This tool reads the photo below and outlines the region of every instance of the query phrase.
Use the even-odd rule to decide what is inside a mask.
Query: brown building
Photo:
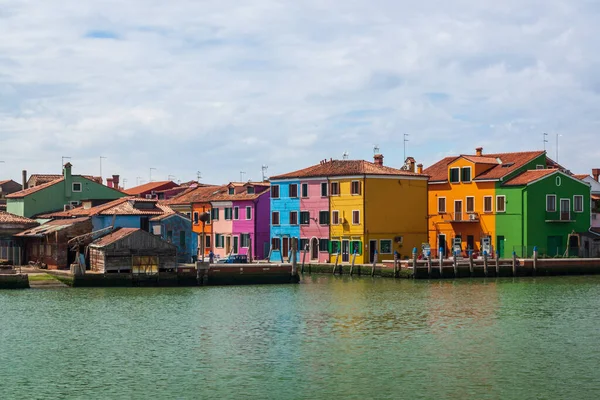
[[[135,228],[121,228],[95,241],[89,246],[90,252],[90,266],[92,271],[107,273],[155,274],[161,271],[171,270],[177,268],[177,247],[143,230]]]
[[[0,211],[6,211],[6,196],[8,195],[22,190],[22,186],[18,183],[12,180],[0,180]]]
[[[23,240],[25,249],[25,262],[30,261],[46,265],[50,269],[68,269],[75,259],[76,252],[68,246],[68,241],[73,238],[79,236],[92,232],[92,223],[89,217],[71,219],[55,220],[17,234],[16,233],[15,237]]]

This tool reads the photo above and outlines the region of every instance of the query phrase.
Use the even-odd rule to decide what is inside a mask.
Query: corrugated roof
[[[555,169],[537,169],[535,170],[531,170],[525,171],[521,173],[515,177],[505,182],[502,186],[520,186],[529,184],[545,177],[559,172],[559,170]]]
[[[324,177],[343,176],[366,175],[383,175],[392,176],[396,175],[403,176],[417,176],[425,178],[426,175],[414,173],[409,171],[397,169],[385,166],[381,166],[371,162],[363,160],[330,160],[303,169],[292,172],[271,177],[271,180],[299,178]]]
[[[56,232],[72,226],[76,224],[85,222],[89,221],[89,218],[84,218],[66,219],[58,220],[54,220],[15,235],[19,237],[32,237],[41,236]]]
[[[171,188],[179,186],[177,184],[171,181],[157,181],[155,182],[151,182],[124,190],[125,193],[131,195],[137,195],[154,190],[155,191],[160,188],[167,185],[172,184]]]
[[[0,211],[0,223],[15,224],[26,224],[37,225],[38,223],[34,220],[24,217],[9,213],[4,211]]]
[[[116,242],[140,230],[139,228],[121,228],[107,235],[100,238],[93,242],[90,246],[95,247],[104,247],[111,244]]]
[[[488,161],[500,159],[503,164],[499,164],[495,161],[496,165],[484,172],[474,178],[475,181],[480,180],[495,180],[500,179],[512,173],[537,158],[545,154],[545,151],[532,151],[528,152],[518,152],[506,153],[486,154],[482,156],[465,155],[446,157],[423,171],[423,173],[430,175],[430,182],[444,182],[448,181],[448,168],[450,164],[460,157],[475,159],[485,159]]]

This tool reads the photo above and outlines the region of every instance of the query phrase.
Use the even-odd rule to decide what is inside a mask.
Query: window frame
[[[330,182],[329,193],[330,196],[341,196],[340,183],[339,181],[334,181],[336,182]],[[333,188],[335,184],[336,191],[334,192]]]
[[[461,173],[461,168],[459,167],[453,167],[449,169],[449,173],[448,180],[450,184],[460,183]],[[452,178],[452,171],[458,171],[457,176],[457,181],[453,181]]]
[[[487,214],[490,214],[494,212],[494,196],[483,196],[483,212]],[[489,199],[490,201],[490,210],[487,210],[486,207],[486,199]]]
[[[360,196],[362,191],[361,182],[358,180],[355,180],[351,181],[351,189],[350,191],[351,195],[356,196]],[[356,192],[354,186],[356,183]]]
[[[213,221],[217,221],[219,220],[219,216],[220,212],[218,211],[221,210],[217,207],[213,208],[211,208],[211,220]],[[213,212],[214,210],[214,214]]]
[[[247,194],[255,194],[255,187],[253,186],[248,186],[246,190]]]
[[[281,222],[280,216],[280,212],[278,211],[272,211],[271,214],[271,224],[274,226],[280,226]],[[275,224],[275,214],[277,217],[277,221]]]
[[[250,206],[246,206],[246,220],[252,220],[253,215],[252,211],[252,207]]]
[[[322,198],[326,198],[329,197],[329,183],[327,182],[322,182],[321,185],[321,196]]]
[[[327,226],[330,225],[330,215],[329,210],[320,210],[319,213],[319,225],[323,226]],[[321,217],[322,215],[326,215],[326,223],[322,223],[322,219]]]
[[[495,203],[496,209],[496,213],[506,213],[506,196],[504,195],[497,195],[496,198],[496,205]],[[503,209],[501,210],[499,206],[499,200],[502,199],[503,199]]]
[[[299,224],[299,215],[298,211],[294,210],[293,210],[289,212],[289,225],[294,226],[300,225]],[[293,220],[292,215],[295,215],[295,223],[293,223]]]
[[[239,206],[235,206],[237,207],[233,207],[233,220],[239,220]]]
[[[319,253],[329,253],[329,239],[327,238],[319,238],[318,241]],[[325,250],[321,250],[324,246]]]
[[[466,196],[465,203],[465,209],[467,214],[471,214],[475,213],[476,208],[475,205],[475,196]],[[472,200],[472,209],[469,209],[469,200]]]
[[[298,188],[298,184],[289,184],[288,187],[288,197],[291,198],[295,198],[293,199],[299,198]],[[292,195],[292,187],[294,187],[296,192],[295,195]]]
[[[72,192],[79,193],[81,193],[83,190],[83,186],[81,182],[72,182]],[[75,189],[75,185],[78,185],[79,187],[79,189],[77,190]]]
[[[331,217],[330,224],[333,225],[340,225],[339,210],[332,210],[331,213]],[[334,219],[334,214],[337,217],[335,218]],[[334,222],[335,221],[337,222]]]
[[[471,166],[467,166],[465,167],[461,167],[460,174],[460,179],[462,183],[472,183],[472,168]],[[464,179],[464,171],[465,171],[468,170],[469,172],[469,179],[467,180]]]
[[[299,214],[299,225],[303,226],[307,226],[310,225],[310,211],[305,210],[303,211],[301,210]],[[303,221],[303,215],[308,215],[306,222],[305,224]]]
[[[437,206],[438,210],[438,214],[446,214],[447,212],[447,198],[445,197],[438,197],[438,202]],[[444,211],[440,210],[440,200],[443,200],[444,202]]]
[[[585,209],[584,202],[584,196],[582,195],[574,195],[573,198],[573,212],[576,213],[583,213]],[[576,209],[576,205],[577,205],[576,199],[581,199],[581,209],[579,210]]]
[[[352,225],[358,226],[356,225],[361,225],[361,215],[360,210],[352,210]],[[355,215],[359,216],[358,217],[358,222],[355,222]]]
[[[251,237],[249,233],[242,233],[240,234],[239,243],[239,247],[242,248],[248,249],[250,246],[250,241]],[[244,245],[244,238],[248,239],[246,245]]]
[[[232,221],[233,219],[233,211],[232,207],[225,207],[224,210],[224,220],[227,221]],[[228,209],[229,211],[229,219],[228,216]]]
[[[272,237],[274,238],[271,238],[271,245],[272,251],[281,251],[281,238],[276,237]]]
[[[558,209],[557,204],[558,206],[557,199],[557,195],[555,194],[547,194],[546,197],[546,204],[545,209],[546,207],[546,212],[551,213],[557,212]],[[552,210],[550,210],[548,206],[548,202],[549,198],[553,198],[554,200],[554,209]]]
[[[393,240],[391,239],[380,239],[379,242],[379,254],[392,254],[393,252]],[[388,252],[383,252],[382,248],[382,244],[385,242],[389,242],[389,247],[390,251]]]
[[[301,183],[301,198],[309,198],[309,190],[308,183]],[[306,188],[306,192],[305,190]]]
[[[279,199],[280,197],[280,185],[276,184],[277,185],[271,185],[270,192],[271,199]]]

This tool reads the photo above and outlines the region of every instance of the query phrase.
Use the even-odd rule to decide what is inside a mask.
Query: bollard
[[[484,251],[483,257],[484,265],[484,274],[486,278],[488,275],[488,256],[487,251]]]
[[[378,259],[378,253],[376,249],[374,252],[374,258],[372,266],[371,276],[373,277],[375,274],[375,270]]]
[[[457,257],[458,251],[453,251],[453,261],[454,277],[457,278],[458,276],[458,272]]]
[[[474,268],[473,251],[471,250],[469,250],[469,262],[470,276],[472,277],[474,272]]]
[[[413,250],[412,254],[413,258],[412,262],[413,270],[413,276],[416,276],[417,268],[417,259],[418,257],[417,252],[418,252],[416,247],[414,247]]]
[[[355,263],[355,261],[357,254],[356,249],[353,255],[352,261],[350,269],[350,276],[352,276],[353,275],[353,271]]]
[[[439,251],[439,269],[440,279],[443,275],[443,254],[442,252],[443,250],[440,246]]]
[[[308,244],[306,244],[304,249],[302,261],[301,268],[301,274],[304,274],[305,261],[307,250],[308,252]]]
[[[294,276],[294,277],[298,274],[297,267],[297,248],[298,242],[297,244],[298,239],[296,238],[292,238],[292,252],[291,256],[292,270],[292,276]]]
[[[512,269],[513,277],[516,277],[517,275],[517,259],[516,252],[513,251],[512,265]]]
[[[497,250],[495,254],[496,255],[495,260],[496,269],[496,273],[498,277],[500,276],[500,272],[499,268],[500,268],[499,256],[499,252]]]
[[[432,268],[432,263],[431,254],[429,254],[429,256],[427,258],[427,265],[428,277],[431,278]]]
[[[533,251],[533,275],[535,276],[537,272],[538,251],[538,250],[537,246],[534,246]]]

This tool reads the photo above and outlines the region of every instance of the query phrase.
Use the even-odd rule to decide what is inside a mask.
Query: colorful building
[[[590,176],[589,174],[575,175],[575,177],[591,185],[591,206],[592,210],[591,221],[591,226],[594,232],[600,234],[600,169],[594,168],[596,169],[592,169],[592,173]]]
[[[350,263],[356,253],[355,263],[366,263],[374,260],[376,251],[379,255],[378,259],[392,259],[395,251],[403,258],[409,257],[414,247],[420,247],[427,239],[427,176],[416,172],[413,160],[402,169],[389,168],[383,165],[383,156],[378,154],[373,162],[358,160],[325,160],[318,164],[298,171],[271,177],[271,226],[272,259],[289,258],[290,238],[299,238],[302,249],[308,247],[311,260]]]
[[[169,181],[154,181],[134,187],[123,190],[127,195],[151,199],[159,199],[159,193],[160,191],[163,195],[166,190],[177,188],[180,187],[175,182]]]
[[[483,154],[483,148],[477,148],[475,154],[447,157],[423,171],[430,176],[429,187],[429,242],[436,256],[439,248],[446,257],[458,249],[465,256],[469,250],[479,253],[486,251],[493,255],[497,250],[502,257],[514,251],[521,253],[530,253],[535,245],[541,248],[553,247],[559,236],[564,237],[565,248],[568,232],[584,228],[583,215],[578,215],[576,221],[559,223],[540,220],[535,208],[524,208],[521,196],[531,193],[528,206],[538,207],[536,189],[541,188],[551,194],[549,185],[555,174],[561,174],[559,180],[567,183],[557,191],[557,198],[562,199],[568,190],[572,191],[570,197],[581,195],[589,199],[589,185],[586,197],[584,185],[571,185],[572,180],[555,162],[547,158],[545,151]],[[537,230],[549,229],[547,236],[543,237],[533,232]],[[538,182],[534,177],[549,177]],[[571,209],[574,201],[570,201]]]

